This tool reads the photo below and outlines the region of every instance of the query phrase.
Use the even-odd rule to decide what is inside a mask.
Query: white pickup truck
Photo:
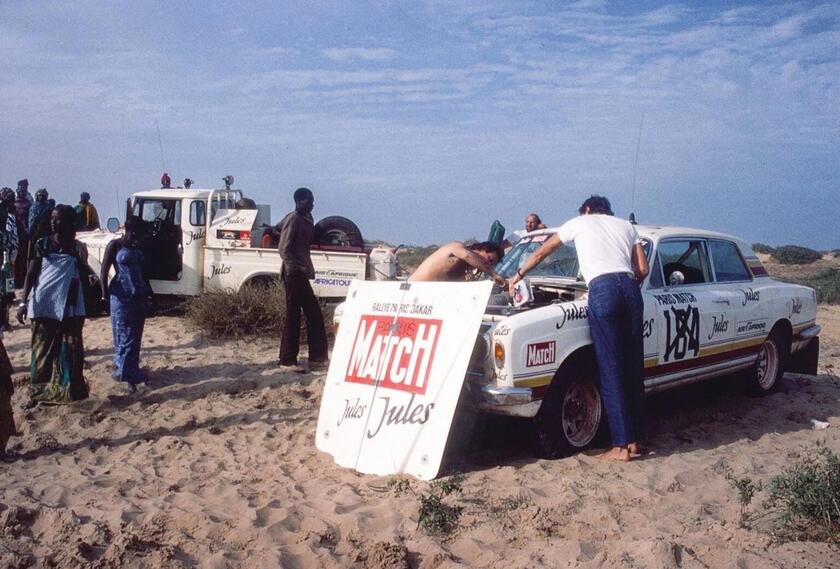
[[[270,207],[262,204],[253,209],[237,209],[236,205],[243,197],[242,191],[234,189],[159,189],[134,193],[128,201],[127,211],[143,219],[148,225],[146,246],[147,274],[156,295],[197,296],[208,290],[237,290],[244,285],[275,279],[279,276],[282,262],[276,246],[263,248],[261,237],[270,220]],[[312,284],[316,295],[328,299],[344,298],[352,279],[366,279],[369,261],[360,233],[353,223],[343,218],[331,217],[320,221],[316,226],[316,234],[322,235],[318,245],[312,246],[312,258],[316,276]],[[79,233],[78,239],[87,245],[91,267],[98,273],[107,243],[118,237],[119,221],[112,217],[108,224],[110,229]],[[391,266],[396,267],[388,249],[378,248],[371,251],[371,279],[392,278]]]

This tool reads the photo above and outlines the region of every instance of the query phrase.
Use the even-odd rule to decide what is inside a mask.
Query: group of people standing
[[[471,267],[487,273],[496,283],[513,291],[516,284],[563,243],[575,242],[581,272],[588,285],[589,323],[613,447],[605,457],[624,461],[641,452],[640,442],[645,435],[642,329],[643,304],[638,286],[648,274],[647,260],[637,232],[631,223],[614,217],[608,199],[593,195],[580,207],[580,216],[565,223],[525,260],[509,280],[496,273],[493,267],[501,257],[501,244],[481,243],[468,246],[458,241],[442,246],[419,266],[410,281],[465,280]],[[69,402],[87,398],[89,391],[83,376],[84,350],[82,332],[86,316],[91,313],[96,279],[87,261],[87,249],[76,238],[76,231],[99,220],[85,193],[78,207],[51,204],[45,191],[24,211],[28,216],[18,216],[17,200],[10,201],[6,187],[0,191],[0,208],[6,207],[8,220],[2,241],[4,250],[28,242],[27,264],[17,319],[23,324],[27,317],[31,322],[32,340],[29,392],[30,404]],[[315,277],[310,251],[314,236],[314,194],[306,187],[294,192],[295,208],[275,228],[282,260],[281,279],[285,291],[286,317],[280,344],[279,365],[301,372],[308,371],[298,361],[301,313],[305,316],[309,348],[308,369],[324,369],[328,364],[328,344],[322,313],[309,281]],[[144,271],[143,220],[132,216],[126,219],[124,235],[108,243],[98,279],[110,312],[115,348],[113,378],[133,388],[147,379],[139,364],[140,348],[148,303],[153,292]],[[0,452],[4,452],[7,439],[15,430],[10,403],[12,389],[10,361],[0,340]],[[538,229],[542,221],[534,213],[526,218],[526,230]],[[28,183],[18,185],[18,199],[26,200]],[[28,221],[22,240],[17,228],[21,217]],[[40,225],[44,210],[49,212],[48,231]],[[112,266],[116,275],[108,282]]]
[[[99,308],[98,304],[104,297],[110,309],[115,346],[113,377],[132,388],[146,378],[139,366],[140,339],[144,325],[146,301],[152,293],[148,281],[143,275],[143,255],[140,249],[143,222],[134,216],[126,220],[126,231],[122,237],[111,242],[106,249],[100,275],[96,275],[88,263],[88,253],[84,244],[76,239],[76,231],[99,228],[98,215],[85,191],[78,206],[55,205],[43,188],[36,193],[36,200],[29,208],[29,223],[24,239],[16,242],[26,244],[21,299],[16,311],[17,320],[23,325],[28,318],[31,324],[31,351],[28,407],[43,403],[59,404],[88,398],[89,390],[83,374],[84,360],[83,326],[86,318]],[[4,453],[7,439],[16,432],[10,402],[13,391],[12,370],[4,345],[0,339],[0,457]],[[9,227],[2,239],[5,248],[11,241]],[[109,272],[113,265],[116,275],[108,282]],[[0,189],[0,200],[5,192]]]

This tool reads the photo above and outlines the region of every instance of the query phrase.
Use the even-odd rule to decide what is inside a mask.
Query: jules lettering
[[[188,246],[197,241],[205,239],[206,233],[204,227],[199,229],[186,231],[186,241],[185,246]]]
[[[760,301],[760,291],[755,291],[750,288],[744,290],[742,288],[743,297],[742,306],[746,306],[747,304],[752,302],[756,302],[756,303]]]
[[[588,307],[581,305],[572,305],[570,306],[561,306],[562,318],[560,322],[556,324],[556,329],[561,329],[565,324],[568,321],[580,320],[588,318]]]
[[[365,412],[366,406],[360,403],[360,398],[356,398],[354,402],[345,398],[345,408],[337,422],[337,426],[339,426],[346,420],[359,419],[363,417]]]
[[[408,402],[404,404],[400,404],[392,403],[391,398],[387,396],[379,397],[378,401],[382,402],[382,408],[375,428],[368,429],[366,436],[369,439],[376,437],[383,427],[398,425],[425,424],[429,419],[432,411],[434,407],[434,403],[419,403],[415,404],[415,395],[412,394]]]
[[[720,317],[716,316],[713,316],[712,330],[709,333],[707,339],[711,339],[713,337],[718,334],[722,334],[728,331],[729,321],[725,319],[722,314]]]
[[[225,264],[216,265],[212,263],[211,268],[211,278],[222,275],[229,274],[233,268]]]

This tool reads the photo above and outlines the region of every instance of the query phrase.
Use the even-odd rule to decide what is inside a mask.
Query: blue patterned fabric
[[[146,299],[152,292],[143,276],[143,254],[138,248],[123,246],[117,253],[115,259],[116,276],[110,282],[110,305],[112,328],[115,349],[113,379],[134,384],[147,380],[144,372],[140,369],[139,358],[146,313]]]
[[[30,320],[36,318],[46,318],[61,321],[68,317],[85,316],[84,295],[80,280],[77,258],[71,254],[51,253],[44,256],[42,260],[42,269],[28,306],[27,316]]]

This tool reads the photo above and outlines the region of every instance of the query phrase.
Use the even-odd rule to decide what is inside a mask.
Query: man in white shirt
[[[626,461],[641,452],[640,441],[644,439],[645,422],[644,405],[644,370],[642,328],[643,306],[639,285],[649,272],[647,260],[635,227],[628,222],[614,217],[608,200],[600,196],[592,196],[584,202],[579,211],[581,215],[568,221],[526,260],[509,282],[512,295],[516,283],[565,242],[575,242],[581,272],[589,288],[588,304],[590,329],[599,372],[601,394],[604,401],[613,448],[604,454],[605,458]]]

